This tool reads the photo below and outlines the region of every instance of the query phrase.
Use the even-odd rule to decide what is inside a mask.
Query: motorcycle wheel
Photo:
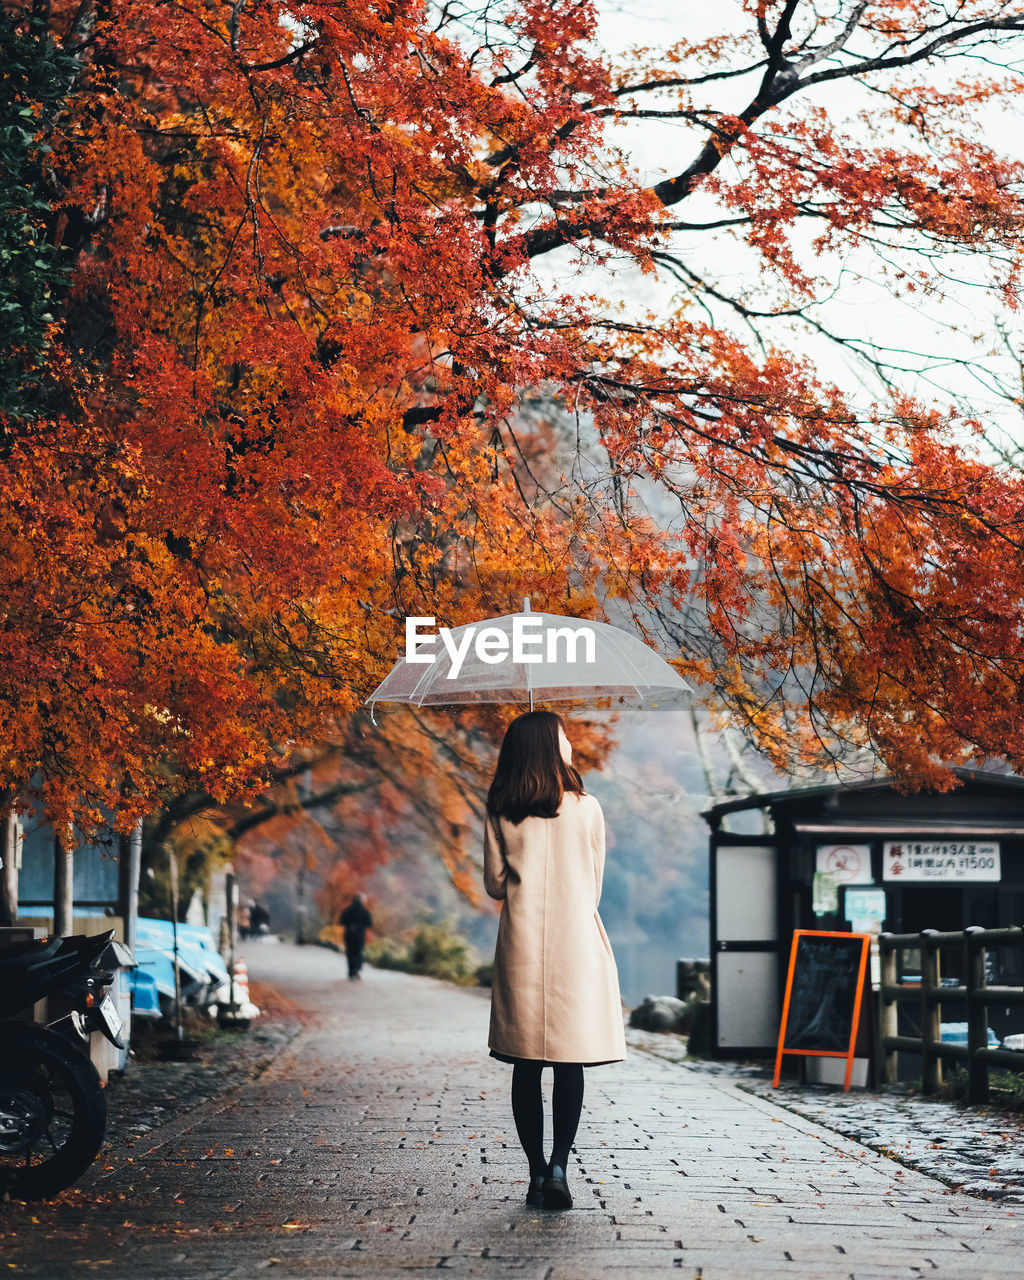
[[[106,1123],[106,1103],[99,1075],[90,1060],[63,1036],[34,1024],[4,1023],[0,1036],[0,1191],[19,1199],[38,1199],[50,1196],[72,1184],[93,1162],[102,1144]]]

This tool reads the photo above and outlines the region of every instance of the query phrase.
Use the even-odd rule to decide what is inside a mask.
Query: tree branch
[[[943,47],[985,32],[1013,31],[1024,32],[1024,17],[1018,17],[971,24],[967,27],[949,32],[934,39],[928,45],[899,57],[882,57],[864,60],[856,64],[814,73],[801,80],[798,87],[805,88],[810,86],[853,76],[861,76],[869,72],[895,69],[926,60]]]
[[[987,33],[1024,31],[1024,16],[973,23],[945,33],[903,56],[875,58],[801,77],[798,70],[844,48],[866,6],[859,5],[834,41],[795,65],[787,62],[783,55],[785,41],[790,38],[790,24],[799,0],[788,0],[774,33],[769,34],[761,18],[757,19],[768,55],[765,73],[757,93],[738,116],[723,118],[730,122],[704,144],[692,162],[683,171],[652,186],[651,191],[666,209],[683,201],[692,191],[699,180],[715,171],[743,133],[765,113],[799,91],[823,82],[865,75],[869,72],[891,70],[926,60],[940,50]],[[596,217],[584,226],[570,225],[556,218],[553,225],[543,226],[525,234],[521,243],[528,258],[541,256],[567,244],[582,235],[601,237],[604,223]],[[557,136],[566,137],[577,125],[571,121]],[[581,193],[579,200],[599,198],[604,192],[595,192],[589,196]],[[560,193],[567,203],[573,200],[572,193]]]
[[[372,778],[355,783],[341,782],[328,789],[299,800],[265,805],[242,816],[226,830],[225,834],[234,841],[243,835],[275,817],[327,806],[346,796],[368,790],[375,785],[379,779]]]
[[[277,59],[263,63],[243,65],[246,72],[261,72],[279,68],[299,59],[314,45],[317,41],[307,41],[290,52]]]

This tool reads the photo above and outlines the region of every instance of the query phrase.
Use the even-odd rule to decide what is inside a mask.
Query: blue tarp
[[[968,1041],[968,1022],[942,1022],[940,1030],[941,1042],[966,1045]],[[987,1028],[987,1047],[998,1047],[1000,1042],[992,1028]]]
[[[160,1017],[162,1013],[160,1002],[160,992],[155,978],[149,970],[140,967],[132,970],[129,975],[129,983],[133,1013],[137,1016],[146,1017]],[[170,994],[173,998],[173,980]]]
[[[144,999],[151,1000],[154,994],[170,999],[174,997],[174,946],[172,922],[153,918],[140,918],[137,925],[135,957],[146,993],[142,993],[139,984],[134,988]],[[228,971],[216,948],[210,931],[202,926],[179,924],[177,929],[179,966],[184,994],[197,993],[228,980]]]
[[[178,926],[179,947],[184,937],[201,952],[213,985],[218,985],[229,980],[229,971],[215,944],[211,931],[205,926],[183,924]]]

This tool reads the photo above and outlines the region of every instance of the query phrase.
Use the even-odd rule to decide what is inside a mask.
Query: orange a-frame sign
[[[849,1091],[871,937],[867,934],[828,931],[796,930],[793,935],[772,1087],[778,1087],[783,1058],[785,1054],[846,1058],[844,1091]]]

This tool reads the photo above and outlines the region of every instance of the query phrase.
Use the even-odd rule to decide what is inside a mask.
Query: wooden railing
[[[988,1046],[988,1006],[1024,1006],[1024,986],[990,985],[987,980],[987,952],[994,947],[1024,946],[1024,929],[1016,927],[993,929],[971,927],[960,933],[926,930],[918,934],[881,934],[879,941],[881,957],[881,1035],[887,1083],[897,1082],[897,1054],[900,1050],[922,1055],[922,1092],[934,1093],[940,1084],[943,1059],[967,1063],[969,1102],[976,1103],[988,1101],[990,1066],[1004,1066],[1024,1072],[1024,1053]],[[967,1004],[967,1045],[941,1041],[942,1004],[955,1001]],[[907,949],[921,950],[921,982],[898,982],[898,957]],[[943,985],[941,956],[944,949],[961,950],[963,981]],[[898,1017],[900,1004],[915,1004],[920,1012],[920,1036],[899,1034]]]

